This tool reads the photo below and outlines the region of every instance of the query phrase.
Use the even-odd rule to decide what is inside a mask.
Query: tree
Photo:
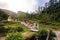
[[[0,21],[3,20],[7,20],[8,16],[6,13],[0,10]]]
[[[54,0],[51,0],[49,1],[51,6],[52,5],[54,4]]]
[[[58,0],[54,0],[55,4],[57,1]]]
[[[57,0],[51,0],[47,3],[45,3],[45,6],[43,10],[39,11],[39,10],[42,8],[38,9],[36,17],[38,17],[39,20],[47,21],[48,23],[48,21],[51,22],[49,21],[53,22],[51,21],[60,22],[60,2],[57,2]],[[38,14],[39,13],[41,14]],[[40,16],[37,16],[38,15]],[[59,0],[59,1],[60,1],[60,0]]]

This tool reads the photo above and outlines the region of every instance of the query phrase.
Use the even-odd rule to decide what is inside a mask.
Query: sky
[[[0,8],[2,9],[6,9],[10,10],[14,12],[20,11],[27,12],[31,12],[35,11],[38,7],[39,6],[44,6],[45,3],[49,1],[50,0],[0,0]]]
[[[46,2],[49,2],[49,0],[38,0],[38,6],[44,6]]]

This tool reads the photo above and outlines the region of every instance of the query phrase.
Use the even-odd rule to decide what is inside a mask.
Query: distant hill
[[[0,9],[0,11],[2,11],[6,13],[8,15],[12,15],[10,16],[16,15],[16,13],[6,9]]]
[[[20,11],[18,11],[17,16],[24,17],[28,16],[27,15],[27,13]]]
[[[6,9],[0,9],[0,11],[2,11],[9,15],[14,16],[12,15],[19,16],[27,16],[27,13],[25,12],[19,11],[16,13]]]
[[[0,11],[1,11],[10,16],[14,19],[20,19],[18,20],[22,19],[23,20],[27,18],[29,14],[25,12],[19,11],[16,13],[9,10],[4,9],[0,9]]]

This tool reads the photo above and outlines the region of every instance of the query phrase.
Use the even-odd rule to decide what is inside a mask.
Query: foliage
[[[56,37],[56,34],[52,31],[50,31],[51,38],[52,37]]]
[[[3,20],[7,20],[8,16],[6,13],[0,10],[0,21]]]
[[[45,7],[40,8],[37,10],[37,13],[33,13],[29,15],[30,20],[41,20],[47,22],[60,22],[60,2],[57,2],[57,0],[54,2],[54,0],[50,0],[49,2],[45,4]],[[43,10],[41,9],[43,8]],[[58,3],[55,3],[56,2]],[[50,4],[49,5],[49,3],[50,3]],[[48,7],[47,8],[47,6],[48,6]]]
[[[51,29],[49,35],[49,40],[54,40],[54,37],[56,37],[56,35]]]
[[[24,31],[23,27],[19,27],[15,28],[15,32],[16,31],[20,32],[18,31]]]
[[[47,34],[48,32],[47,31],[43,29],[44,30],[39,31],[38,40],[46,40]]]
[[[8,29],[5,29],[2,25],[0,28],[0,33],[7,33],[8,31]]]
[[[60,2],[55,1],[58,3],[54,3],[54,0],[50,0],[49,2],[50,2],[50,6],[49,5],[47,5],[48,7],[46,8],[46,11],[44,10],[43,11],[45,11],[44,13],[41,13],[42,16],[45,16],[45,17],[43,17],[42,19],[44,18],[46,19],[46,21],[51,21],[52,22],[52,21],[55,21],[56,22],[57,21],[57,22],[60,22],[60,18],[59,18],[60,16],[59,15],[60,15]],[[45,17],[46,17],[46,18]],[[47,18],[48,17],[48,18]],[[46,19],[47,18],[47,19]],[[45,21],[45,20],[44,20]]]
[[[23,35],[22,37],[21,33],[15,32],[17,33],[13,32],[12,33],[8,33],[5,39],[6,40],[24,40]]]
[[[3,33],[5,31],[4,27],[0,27],[0,33]]]
[[[10,29],[10,32],[12,30],[20,32],[18,31],[27,31],[28,30],[27,27],[26,27],[23,25],[19,23],[15,23],[13,24],[8,24],[4,26],[6,30],[7,29]]]

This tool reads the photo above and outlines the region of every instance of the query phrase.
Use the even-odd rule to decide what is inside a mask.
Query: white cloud
[[[11,10],[15,12],[20,11],[21,11],[28,12],[26,11],[31,12],[33,11],[38,7],[36,6],[37,4],[36,0],[0,0],[1,3],[7,3],[8,7],[1,7],[3,8]]]
[[[8,7],[7,3],[1,2],[0,3],[0,8],[7,8]]]

